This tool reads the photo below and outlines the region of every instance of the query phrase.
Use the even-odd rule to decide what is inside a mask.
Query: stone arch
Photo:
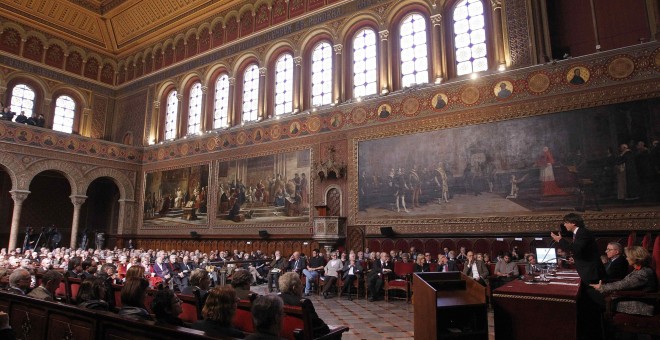
[[[80,100],[80,116],[83,110],[90,107],[87,96],[77,88],[66,85],[60,85],[62,86],[57,86],[52,89],[51,103],[55,103],[55,100],[61,95],[68,95],[73,94],[73,100]]]
[[[67,45],[62,41],[58,39],[52,38],[53,39],[49,39],[46,46],[49,47],[53,45],[57,45],[61,48],[64,53],[67,53],[68,49]]]
[[[319,39],[315,39],[320,35],[327,35],[332,38],[329,43],[332,45],[336,44],[336,34],[330,30],[325,27],[320,27],[310,31],[305,35],[301,38],[299,45],[301,55],[305,51],[311,48],[310,43],[315,44],[319,42]],[[326,39],[321,39],[324,40]]]
[[[176,46],[178,44],[179,40],[184,40],[184,44],[186,44],[187,43],[185,39],[185,37],[183,33],[180,33],[174,37],[173,42],[174,46]]]
[[[226,14],[226,15],[224,18],[223,23],[223,27],[227,25],[225,24],[233,17],[235,17],[237,22],[240,22],[240,18],[239,14],[237,10],[233,10]]]
[[[82,60],[87,60],[87,55],[89,54],[82,49],[82,48],[75,46],[69,46],[67,50],[65,50],[65,54],[68,56],[69,55],[74,51],[80,54]]]
[[[108,58],[104,58],[102,61],[102,65],[108,64],[114,67],[115,70],[118,70],[118,65],[116,61]]]
[[[299,50],[296,49],[296,46],[289,41],[283,40],[271,45],[263,56],[263,60],[267,63],[273,62],[271,59],[278,56],[284,52],[284,50],[290,50],[293,57],[299,56]],[[268,65],[263,65],[266,66]]]
[[[272,8],[272,0],[257,0],[254,5],[255,10],[259,8],[262,4],[266,3],[269,9]]]
[[[170,86],[174,87],[177,92],[178,93],[179,93],[179,89],[177,86],[176,82],[173,80],[169,79],[162,82],[155,93],[154,100],[159,100],[163,97],[165,92],[169,90],[170,90]]]
[[[19,82],[23,79],[27,80],[34,85],[39,86],[39,88],[35,90],[40,92],[45,98],[50,98],[52,91],[45,82],[41,78],[29,73],[21,72],[10,73],[5,79],[6,83],[7,84],[11,82],[15,79]]]
[[[190,36],[191,35],[195,35],[198,39],[198,29],[196,28],[190,28],[185,34],[184,38],[186,42]]]
[[[210,23],[206,22],[203,22],[197,29],[197,34],[198,34],[204,30],[205,28],[209,30],[210,33],[212,31],[212,27]]]
[[[107,168],[95,168],[85,173],[79,184],[80,191],[82,195],[86,195],[87,190],[93,181],[99,178],[106,177],[112,179],[119,189],[121,199],[135,200],[135,191],[134,186],[130,179],[123,173],[117,169]]]
[[[238,12],[238,17],[241,18],[246,11],[251,11],[253,16],[255,13],[255,7],[251,4],[248,3],[241,7],[239,11]]]
[[[24,28],[17,24],[12,22],[4,22],[0,27],[0,33],[9,28],[16,30],[18,32],[22,39],[26,39],[26,31]]]
[[[350,41],[348,35],[355,31],[355,24],[364,22],[374,27],[377,31],[381,29],[381,20],[377,16],[370,12],[365,12],[367,13],[362,13],[352,18],[344,24],[339,33],[340,41],[345,42]]]
[[[206,72],[201,79],[205,84],[209,84],[210,82],[215,80],[215,78],[217,75],[217,71],[223,69],[228,73],[229,77],[232,77],[232,73],[230,73],[230,67],[224,63],[222,62],[217,64],[216,64],[209,68]]]
[[[17,190],[19,185],[18,178],[16,173],[22,173],[25,167],[13,156],[6,152],[0,153],[0,167],[7,172],[10,178],[12,186],[11,185],[11,190]]]
[[[338,191],[339,193],[340,200],[339,205],[339,216],[342,216],[344,211],[343,206],[344,195],[342,190],[340,186],[333,184],[325,188],[323,192],[323,199],[324,205],[328,206],[327,196],[328,198],[328,193],[333,189]]]
[[[48,40],[45,35],[40,32],[30,30],[32,31],[27,31],[25,35],[25,39],[27,39],[29,37],[34,37],[40,40],[44,47],[45,48],[48,44]]]
[[[182,77],[180,81],[176,86],[177,86],[177,88],[185,90],[187,85],[188,86],[192,79],[198,79],[202,84],[202,86],[206,86],[207,84],[201,74],[200,75],[198,71],[192,71],[183,77]]]
[[[211,33],[213,32],[213,28],[219,23],[221,23],[223,28],[224,26],[225,28],[225,22],[226,22],[224,17],[218,16],[218,17],[211,21],[209,29]]]
[[[422,7],[428,12],[422,14],[426,16],[433,12],[429,6],[428,2],[420,0],[410,0],[403,2],[399,2],[390,7],[383,16],[385,23],[389,25],[399,25],[400,21],[394,22],[395,18],[400,15],[402,11],[413,12],[419,12],[418,7]],[[427,16],[425,19],[430,20]],[[404,13],[402,17],[406,15]]]
[[[67,162],[56,160],[48,159],[40,161],[34,163],[26,169],[26,176],[25,187],[20,189],[29,190],[29,185],[36,175],[44,171],[50,170],[59,172],[68,180],[71,187],[71,195],[84,195],[84,193],[80,194],[78,190],[78,182],[83,178],[83,174],[78,168]]]
[[[239,68],[244,68],[245,61],[251,58],[256,60],[256,62],[258,67],[265,67],[265,66],[261,58],[253,51],[245,51],[247,52],[241,54],[241,56],[234,61],[234,65],[232,65],[232,74],[233,74],[237,75],[238,73],[243,71],[244,70]]]

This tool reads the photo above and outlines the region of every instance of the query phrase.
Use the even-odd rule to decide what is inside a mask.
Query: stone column
[[[163,139],[164,139],[164,135],[162,131],[159,127],[159,121],[160,101],[157,100],[153,101],[153,106],[151,118],[150,130],[147,141],[147,145],[152,145]]]
[[[344,87],[346,83],[344,75],[342,74],[343,70],[343,61],[342,54],[343,44],[337,44],[333,46],[333,50],[335,53],[334,57],[333,70],[334,70],[333,77],[334,88],[333,89],[333,103],[339,103],[344,101],[344,95],[345,91]]]
[[[231,77],[228,79],[229,83],[228,99],[227,122],[227,128],[237,124],[236,119],[236,103],[235,99],[236,93],[235,89],[236,77]]]
[[[294,65],[293,74],[293,84],[292,88],[293,94],[293,101],[292,106],[293,112],[299,112],[303,111],[303,95],[302,91],[303,87],[301,83],[302,79],[302,70],[301,65],[302,61],[302,57],[298,56],[293,58]]]
[[[202,87],[201,85],[202,97],[201,105],[200,120],[200,132],[205,132],[211,130],[212,130],[212,116],[211,118],[211,128],[209,128],[209,126],[208,119],[204,119],[207,117],[213,115],[211,114],[207,115],[206,112],[207,107],[208,91],[208,86],[204,85]]]
[[[258,98],[259,98],[258,108],[257,121],[269,118],[268,109],[268,101],[267,94],[268,88],[266,83],[268,79],[267,78],[267,67],[259,68],[259,77],[260,75],[259,84],[259,94]],[[244,117],[242,121],[245,121]]]
[[[447,65],[446,67],[447,58],[443,51],[446,51],[444,37],[442,33],[443,32],[442,25],[443,19],[441,14],[437,14],[430,17],[432,25],[431,38],[431,55],[432,77],[431,82],[435,82],[437,83],[441,82],[443,78],[447,79],[446,73]]]
[[[493,60],[497,65],[490,65],[488,69],[497,69],[500,65],[504,64],[509,67],[511,64],[510,56],[506,52],[508,49],[508,41],[505,37],[506,33],[506,29],[503,21],[502,0],[491,0],[493,15],[493,25],[492,38],[493,38],[495,54]]]
[[[23,203],[30,193],[30,191],[26,190],[11,190],[10,193],[14,201],[14,205],[10,233],[10,237],[9,242],[8,251],[14,250],[16,248],[18,236],[20,220],[20,216],[22,208]]]
[[[135,215],[134,213],[135,209],[135,201],[130,199],[119,199],[119,216],[117,230],[117,235],[121,235],[130,231],[126,230],[128,225],[134,223],[133,219]],[[133,230],[129,232],[134,232]]]
[[[77,241],[77,236],[79,227],[80,211],[81,207],[88,197],[81,195],[74,195],[70,196],[70,198],[74,208],[72,222],[71,234],[70,243],[70,248],[75,249],[78,247],[76,245]]]
[[[177,89],[177,125],[176,134],[174,139],[177,139],[188,134],[187,117],[183,117],[183,95]]]
[[[386,92],[385,90],[390,91],[392,82],[389,61],[388,44],[389,30],[384,30],[378,32],[380,39],[379,68],[380,79],[378,93]]]

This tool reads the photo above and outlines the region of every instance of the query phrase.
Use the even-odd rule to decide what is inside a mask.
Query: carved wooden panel
[[[99,68],[99,62],[94,58],[88,58],[87,62],[85,64],[84,76],[88,78],[96,80],[98,78]]]
[[[82,57],[79,53],[74,51],[75,52],[70,52],[70,53],[66,59],[66,65],[65,69],[70,72],[77,74],[81,74],[82,70],[82,64],[83,62]]]
[[[43,44],[40,39],[34,37],[30,37],[24,42],[23,56],[29,59],[36,61],[41,62],[43,54],[44,48]]]
[[[326,199],[326,203],[328,207],[328,212],[329,216],[341,216],[341,196],[340,191],[335,188],[333,188],[328,191]]]
[[[206,51],[210,48],[211,44],[211,36],[208,28],[203,28],[199,34],[198,47],[198,49],[200,53]]]
[[[64,60],[64,53],[63,48],[56,44],[51,44],[46,52],[45,63],[50,66],[58,68],[62,68]]]

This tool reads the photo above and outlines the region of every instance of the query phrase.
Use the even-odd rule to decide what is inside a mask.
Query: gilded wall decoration
[[[578,86],[586,84],[589,81],[591,73],[586,67],[582,66],[577,66],[570,68],[566,75],[566,80],[569,84]]]
[[[207,193],[209,180],[209,165],[199,165],[190,167],[145,173],[145,178],[143,206],[143,227],[148,228],[167,226],[197,226],[208,225],[208,197]]]
[[[218,170],[217,211],[216,226],[231,226],[239,224],[274,224],[308,222],[310,217],[310,193],[311,149],[304,149],[295,151],[260,156],[256,157],[218,161],[217,166]]]
[[[511,81],[505,80],[503,81],[498,81],[494,87],[493,90],[495,97],[501,100],[505,99],[509,99],[509,97],[511,97],[514,92],[514,87]]]
[[[355,198],[352,208],[355,224],[424,224],[445,219],[477,218],[485,222],[501,219],[524,217],[532,219],[539,215],[562,215],[568,210],[588,211],[598,214],[650,212],[657,214],[660,200],[660,178],[656,174],[660,166],[660,146],[652,147],[648,136],[660,136],[660,114],[657,110],[660,100],[651,99],[533,117],[508,120],[493,123],[432,130],[398,128],[387,134],[367,134],[354,140],[357,178],[351,196]]]
[[[608,75],[615,80],[624,79],[628,77],[633,73],[635,69],[635,65],[632,59],[625,56],[617,57],[608,63],[607,67]]]
[[[538,72],[536,73],[532,73],[529,77],[527,81],[529,91],[533,94],[542,94],[548,90],[551,82],[549,77],[546,73],[542,72]]]
[[[437,93],[432,99],[432,107],[437,110],[441,110],[445,108],[448,104],[448,98],[446,94],[444,93]]]

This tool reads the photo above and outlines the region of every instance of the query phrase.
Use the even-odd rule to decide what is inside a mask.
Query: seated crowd
[[[0,120],[4,120],[13,121],[17,123],[41,127],[45,127],[45,119],[43,115],[35,113],[30,117],[26,116],[24,111],[22,111],[17,116],[15,112],[11,111],[9,105],[4,107],[0,108]]]
[[[221,335],[241,338],[247,335],[232,326],[232,320],[238,300],[250,300],[250,286],[266,283],[268,292],[278,291],[279,298],[269,296],[258,298],[252,306],[256,333],[271,334],[278,329],[278,316],[264,314],[264,320],[256,320],[262,311],[281,310],[282,305],[299,306],[303,295],[309,296],[313,288],[326,299],[332,296],[335,291],[349,299],[354,282],[363,284],[369,295],[369,301],[380,300],[385,281],[399,278],[395,272],[395,262],[410,263],[414,272],[430,272],[461,271],[478,282],[493,289],[520,276],[519,264],[530,274],[540,269],[533,254],[520,254],[515,246],[511,252],[502,252],[492,261],[489,254],[475,253],[462,247],[456,252],[445,247],[435,258],[430,252],[418,253],[412,246],[408,252],[400,251],[381,252],[359,251],[322,253],[316,248],[309,257],[297,251],[286,258],[277,250],[270,258],[260,251],[213,251],[206,253],[184,250],[173,251],[132,249],[94,250],[60,248],[35,251],[17,249],[8,253],[5,249],[0,250],[0,283],[4,276],[8,276],[7,291],[49,301],[56,300],[55,293],[65,276],[81,280],[80,286],[73,302],[81,308],[114,311],[127,318],[152,321],[202,330],[211,335]],[[592,287],[599,292],[607,292],[633,281],[639,283],[641,272],[645,277],[655,277],[644,264],[649,254],[626,248],[627,262],[620,244],[612,241],[606,248],[608,281]],[[175,292],[197,297],[203,306],[201,313],[203,319],[193,324],[185,324],[178,316],[182,312],[181,301]],[[315,336],[329,332],[328,325],[313,312],[311,317]],[[564,267],[571,267],[571,256],[558,249],[557,253]],[[117,307],[112,286],[121,285],[121,308]],[[148,288],[159,289],[154,295],[148,310],[145,302]],[[632,278],[628,273],[628,265],[641,268]],[[221,286],[220,275],[225,275],[231,285]],[[40,275],[40,282],[37,287],[36,273]]]

